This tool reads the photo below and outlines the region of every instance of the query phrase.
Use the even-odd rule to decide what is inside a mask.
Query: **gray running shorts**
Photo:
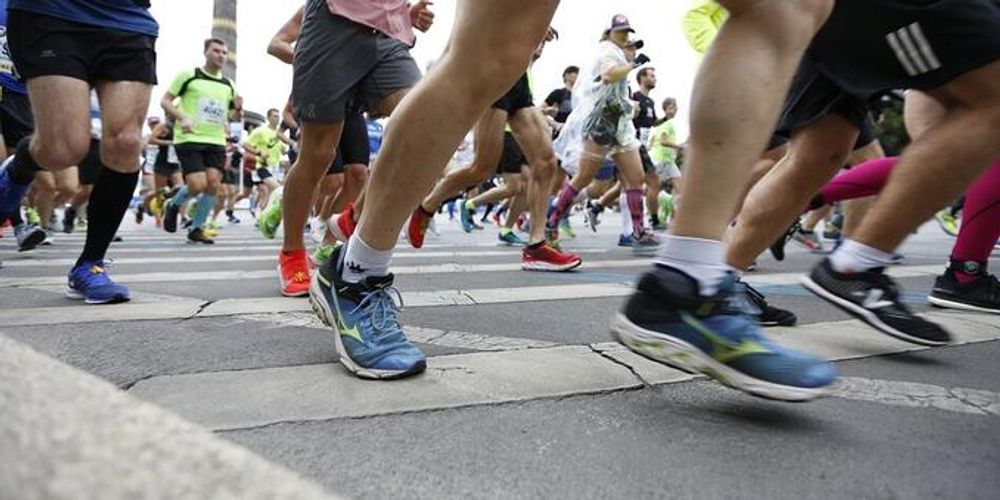
[[[294,61],[293,94],[295,113],[304,122],[334,123],[343,122],[349,104],[374,113],[380,101],[397,91],[413,87],[421,75],[407,45],[378,31],[330,13],[325,0],[308,0],[301,33],[296,46]]]

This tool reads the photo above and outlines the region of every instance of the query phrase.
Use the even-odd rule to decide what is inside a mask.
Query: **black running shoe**
[[[797,316],[791,311],[771,306],[766,300],[763,294],[745,282],[742,282],[745,287],[746,296],[749,300],[753,310],[757,311],[753,315],[758,325],[766,327],[771,326],[794,326],[797,321]]]
[[[996,276],[991,275],[986,272],[985,262],[967,261],[952,261],[945,273],[937,278],[933,289],[928,297],[928,301],[935,306],[945,308],[950,308],[992,313],[1000,313],[1000,283]],[[956,270],[960,270],[967,274],[976,276],[975,280],[964,284],[959,282],[955,277]]]
[[[785,256],[785,247],[787,243],[801,228],[800,222],[797,218],[789,227],[769,248],[770,252],[775,259],[775,260],[780,261],[784,260]]]
[[[195,228],[188,232],[187,238],[189,243],[196,244],[198,243],[211,245],[215,243],[214,240],[206,236],[201,228]]]
[[[64,233],[69,234],[73,233],[75,228],[76,220],[76,210],[71,207],[65,209],[62,222],[63,230]]]
[[[163,220],[162,224],[165,231],[172,233],[176,232],[179,214],[179,208],[173,203],[168,201],[165,205]]]
[[[816,295],[886,334],[912,343],[931,346],[945,345],[951,342],[951,335],[943,328],[912,313],[899,299],[899,290],[896,284],[879,268],[868,271],[847,274],[839,273],[832,269],[829,259],[823,259],[803,281],[804,286]]]

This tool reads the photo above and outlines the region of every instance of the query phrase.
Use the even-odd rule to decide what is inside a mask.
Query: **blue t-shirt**
[[[27,94],[26,84],[18,78],[13,62],[11,59],[7,41],[6,27],[7,23],[7,0],[0,0],[0,86],[8,91],[23,94]]]
[[[78,23],[122,31],[139,33],[154,37],[158,36],[158,24],[149,12],[149,2],[141,0],[9,0],[9,8],[41,14]]]

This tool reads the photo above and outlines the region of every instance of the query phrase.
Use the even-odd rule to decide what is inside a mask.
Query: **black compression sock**
[[[546,240],[544,239],[536,243],[527,245],[526,248],[531,250],[535,250],[538,249],[545,244],[546,244]]]
[[[85,245],[76,265],[86,261],[96,261],[103,260],[110,244],[114,238],[117,230],[127,210],[139,176],[138,172],[123,174],[102,166],[101,174],[92,191],[87,208],[88,225]]]
[[[29,146],[30,142],[30,137],[25,137],[20,140],[16,147],[16,156],[8,166],[8,170],[10,178],[13,182],[22,186],[29,185],[34,179],[36,173],[42,169],[35,161],[31,155]]]

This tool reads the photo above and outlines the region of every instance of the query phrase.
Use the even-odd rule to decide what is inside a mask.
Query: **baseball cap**
[[[621,14],[615,14],[611,19],[609,26],[606,28],[605,32],[617,31],[626,30],[634,33],[635,31],[631,26],[629,20],[625,15]]]

